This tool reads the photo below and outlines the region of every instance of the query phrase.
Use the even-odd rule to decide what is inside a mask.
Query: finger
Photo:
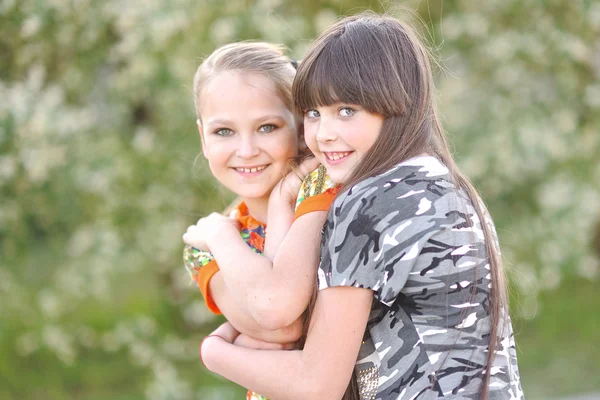
[[[202,229],[195,225],[190,225],[184,234],[191,237],[198,235],[201,230]]]
[[[266,350],[289,350],[294,347],[292,343],[291,345],[285,344],[275,343],[263,342],[263,349]],[[293,346],[292,347],[288,347],[291,346]]]
[[[237,346],[248,348],[257,348],[252,344],[256,343],[254,339],[246,335],[242,334],[240,334],[235,340],[233,344]]]
[[[285,177],[281,183],[281,187],[288,192],[291,196],[296,196],[306,176],[307,175],[303,174],[296,170],[294,170],[289,174]]]
[[[239,333],[229,322],[225,322],[215,330],[212,334],[218,335],[221,336],[230,343],[233,343],[239,334]]]
[[[311,157],[301,162],[299,166],[298,167],[298,171],[300,175],[301,175],[303,179],[305,177],[316,169],[317,169],[320,163],[318,159],[315,157]]]
[[[185,233],[184,235],[183,233],[182,239],[185,244],[192,246],[194,245],[192,235],[188,234],[190,233]]]
[[[289,350],[294,348],[294,343],[284,344],[266,342],[252,338],[246,335],[240,334],[234,342],[235,345],[247,348],[261,350]]]
[[[210,214],[205,216],[198,219],[195,225],[197,226],[201,224],[215,215],[213,214],[217,214],[215,213],[210,213]]]
[[[294,343],[289,343],[285,344],[282,344],[281,346],[281,350],[292,350],[296,349],[296,344]]]
[[[196,231],[197,227],[196,225],[192,225],[188,227],[186,231],[188,233],[192,233]]]

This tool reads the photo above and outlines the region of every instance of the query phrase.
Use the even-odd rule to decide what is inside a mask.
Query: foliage
[[[522,376],[544,379],[526,368],[541,368],[528,353],[536,321],[552,319],[554,307],[544,308],[548,293],[571,293],[562,280],[593,286],[598,274],[600,243],[600,137],[597,131],[600,124],[600,4],[588,1],[561,2],[557,0],[425,2],[407,1],[402,9],[387,3],[331,0],[304,3],[284,0],[231,1],[155,0],[139,2],[75,0],[6,0],[0,3],[0,292],[0,398],[137,398],[176,399],[199,398],[240,398],[242,392],[203,372],[195,354],[200,337],[219,322],[205,311],[198,293],[189,283],[181,262],[181,233],[201,215],[224,206],[232,197],[214,184],[201,159],[195,160],[199,150],[190,82],[199,60],[217,45],[249,38],[285,43],[291,56],[300,59],[314,36],[341,15],[372,8],[405,18],[412,16],[441,63],[436,76],[442,113],[461,167],[475,180],[495,219],[516,290],[514,317],[525,318],[523,333]],[[547,394],[544,384],[523,382],[538,393]],[[599,372],[593,370],[572,379],[591,380]],[[548,371],[550,375],[566,373],[561,369]]]

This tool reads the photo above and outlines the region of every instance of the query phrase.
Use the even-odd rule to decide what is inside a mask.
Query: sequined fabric
[[[258,394],[251,391],[248,391],[246,396],[246,400],[269,400],[269,399],[263,396]]]
[[[378,388],[378,384],[379,378],[378,373],[379,369],[375,366],[373,366],[360,370],[358,373],[357,379],[359,390],[360,400],[375,400]]]
[[[189,245],[185,245],[183,253],[183,257],[184,265],[190,276],[194,281],[198,274],[198,270],[202,267],[206,265],[212,260],[212,256],[207,252],[199,250]]]
[[[327,174],[324,166],[320,165],[317,169],[310,173],[304,180],[298,195],[296,202],[296,208],[307,198],[316,195],[326,193],[336,194],[340,187],[333,182],[332,182]]]

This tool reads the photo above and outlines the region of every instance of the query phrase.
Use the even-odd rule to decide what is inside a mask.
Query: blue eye
[[[268,133],[270,133],[277,129],[277,126],[276,126],[272,124],[264,124],[266,125],[262,125],[259,129],[259,132]]]
[[[339,109],[339,115],[343,117],[349,117],[355,114],[356,112],[355,110],[349,107],[343,107]]]
[[[304,113],[307,118],[316,118],[320,116],[320,113],[316,110],[308,110]]]
[[[222,128],[215,130],[214,134],[225,137],[233,135],[233,131],[231,129],[225,128]]]

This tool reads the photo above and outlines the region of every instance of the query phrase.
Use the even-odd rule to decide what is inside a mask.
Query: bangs
[[[345,31],[335,37],[330,37],[314,46],[300,64],[293,87],[294,102],[298,112],[302,113],[309,109],[340,103],[359,105],[369,112],[387,116],[402,114],[407,100],[404,90],[398,91],[394,81],[393,64],[385,50],[385,43],[380,42],[373,34],[361,29],[350,30],[348,25]]]
[[[355,99],[355,96],[350,96],[349,92],[355,93],[348,84],[350,76],[347,74],[352,73],[346,66],[334,71],[334,68],[328,68],[329,65],[340,65],[340,52],[333,51],[337,41],[332,41],[320,52],[314,56],[311,63],[309,59],[303,61],[300,65],[297,75],[297,84],[294,93],[296,106],[302,111],[313,108],[323,106],[327,106],[339,102],[347,102],[348,99]]]

